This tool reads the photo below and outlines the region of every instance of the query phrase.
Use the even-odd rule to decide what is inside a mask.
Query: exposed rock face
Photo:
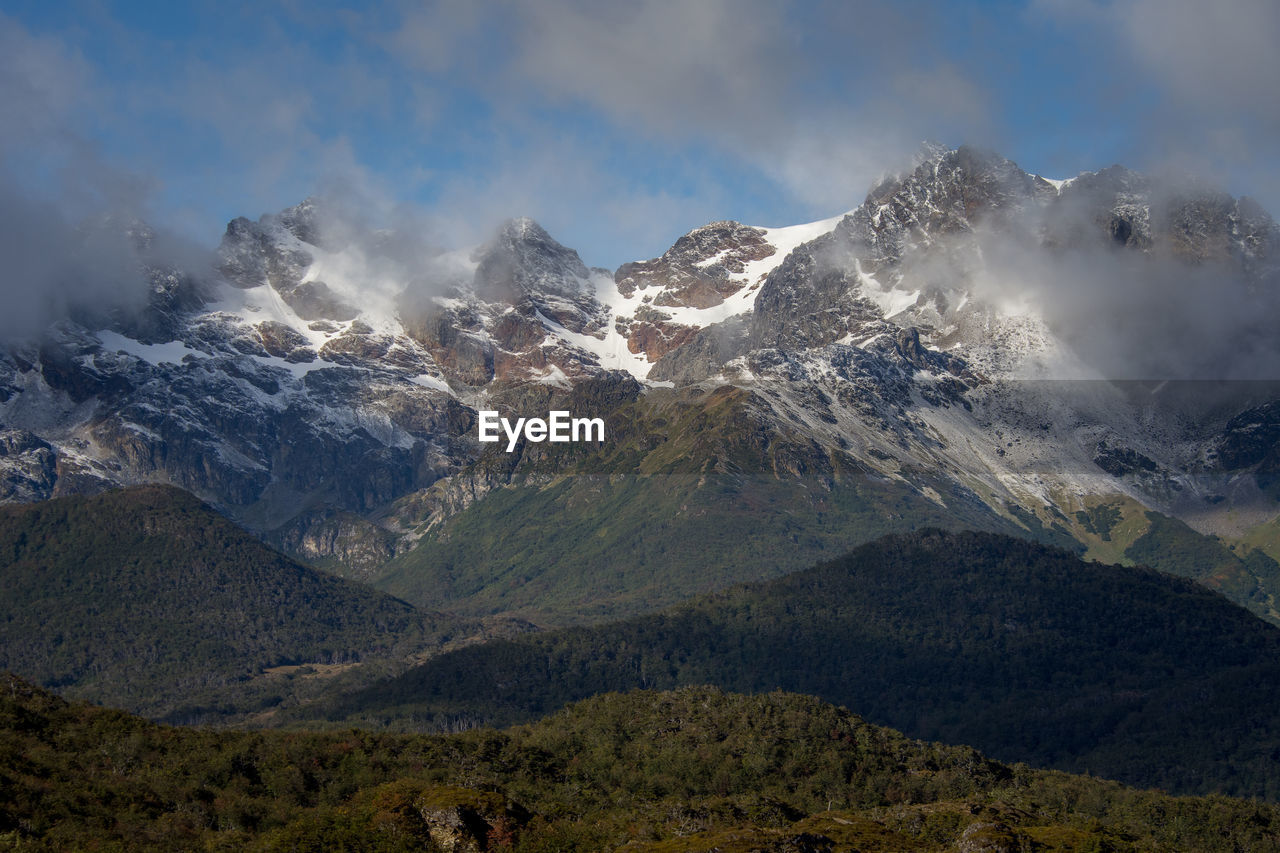
[[[256,223],[242,217],[229,222],[219,250],[219,270],[231,284],[244,288],[254,288],[266,283],[304,320],[349,320],[361,313],[337,296],[324,281],[303,280],[315,257],[306,247],[318,241],[313,202],[305,202],[276,216],[264,215]]]
[[[617,331],[626,337],[629,351],[637,354],[643,353],[649,362],[654,362],[691,340],[699,331],[698,327],[673,322],[669,316],[647,305],[642,305],[627,322],[618,322]]]
[[[575,252],[559,244],[531,219],[517,219],[506,222],[493,240],[471,253],[467,271],[458,271],[440,291],[408,291],[401,297],[399,318],[407,335],[420,344],[457,382],[476,388],[493,381],[537,378],[556,370],[568,377],[588,375],[601,367],[597,357],[566,340],[564,333],[583,335],[600,342],[608,331],[609,311],[596,297],[603,275],[586,267]]]
[[[846,337],[863,338],[876,333],[875,324],[887,315],[886,294],[905,291],[919,292],[905,322],[933,333],[949,312],[944,287],[964,289],[967,241],[978,227],[1006,229],[1017,239],[1025,227],[1024,222],[1058,194],[1050,183],[1027,174],[999,155],[963,147],[954,151],[931,149],[923,162],[909,175],[888,179],[870,191],[865,202],[848,216],[829,234],[798,248],[766,280],[756,301],[750,341],[754,347],[782,340],[793,346],[821,346]],[[936,280],[938,268],[947,270],[948,281]],[[941,254],[937,261],[924,265],[922,259]]]
[[[1280,401],[1274,401],[1245,411],[1230,419],[1215,443],[1207,454],[1213,467],[1227,472],[1239,472],[1252,469],[1256,483],[1261,490],[1274,499],[1280,500]]]
[[[0,429],[0,500],[26,502],[46,499],[52,496],[56,478],[56,455],[52,447],[33,433],[23,430]]]
[[[608,318],[595,296],[596,290],[591,274],[574,250],[566,248],[550,237],[538,224],[527,218],[509,220],[493,240],[476,251],[472,259],[476,261],[474,288],[475,296],[486,302],[510,304],[527,317],[537,311],[573,332],[590,334],[600,329]]]
[[[618,316],[615,325],[617,332],[626,338],[630,353],[643,353],[648,362],[656,362],[673,350],[693,340],[698,330],[749,310],[762,280],[781,263],[795,245],[827,232],[836,225],[834,220],[782,229],[761,229],[730,221],[712,223],[687,233],[659,258],[622,265],[614,276],[617,290],[631,308]]]
[[[333,513],[321,511],[303,513],[271,537],[274,544],[287,552],[299,555],[312,562],[338,563],[343,574],[358,579],[363,579],[395,555],[395,537],[388,531],[354,513],[345,512]]]
[[[1016,853],[1029,848],[1031,840],[1002,823],[977,821],[968,826],[952,848],[957,853]]]
[[[679,384],[697,382],[721,374],[726,363],[746,350],[747,327],[739,317],[731,319],[696,332],[686,344],[667,351],[654,366],[648,377],[656,381],[673,381]]]
[[[1259,463],[1280,449],[1280,401],[1268,403],[1241,413],[1228,421],[1215,450],[1216,464],[1226,471],[1236,471]]]
[[[910,175],[889,179],[871,190],[864,203],[837,230],[837,238],[864,258],[864,271],[873,275],[884,267],[900,263],[906,253],[950,234],[969,232],[977,225],[1011,221],[1027,211],[1031,204],[1057,195],[1051,185],[1022,171],[1012,162],[996,154],[964,146],[954,151],[931,149],[926,158]]]
[[[853,258],[842,253],[840,239],[833,233],[796,250],[768,277],[756,299],[749,340],[752,348],[771,344],[802,348],[823,346],[861,329],[866,322],[877,323],[882,319],[871,305],[859,300],[857,277],[849,263]]]
[[[422,821],[427,827],[430,839],[439,849],[453,853],[482,853],[486,851],[513,847],[520,829],[530,818],[529,812],[515,804],[508,804],[502,796],[494,793],[458,788],[438,787],[426,791],[414,804]]]
[[[1120,477],[1129,474],[1155,471],[1157,467],[1156,463],[1148,457],[1130,448],[1109,446],[1105,441],[1099,444],[1093,461],[1100,468],[1113,476]]]
[[[747,284],[740,277],[747,269],[747,262],[766,259],[778,251],[766,238],[766,230],[731,221],[721,221],[697,228],[683,236],[658,259],[623,264],[613,276],[620,293],[630,297],[636,290],[653,292],[653,304],[659,306],[707,308],[722,303],[725,297],[736,292]]]

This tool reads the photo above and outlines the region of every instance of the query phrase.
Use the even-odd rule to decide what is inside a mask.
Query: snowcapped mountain
[[[687,342],[702,328],[748,313],[765,278],[799,245],[831,231],[842,217],[802,225],[779,228],[757,228],[730,221],[712,223],[685,234],[661,258],[625,264],[615,273],[616,293],[610,303],[615,307],[615,330],[626,337],[629,352],[644,354],[646,362],[653,362]]]
[[[1034,176],[988,151],[930,148],[911,172],[881,181],[849,214],[806,225],[771,229],[720,221],[690,231],[659,258],[625,264],[614,273],[590,268],[530,219],[514,219],[474,250],[436,252],[398,234],[347,229],[320,201],[228,225],[211,272],[177,269],[149,255],[143,228],[134,240],[150,285],[148,304],[138,312],[76,312],[36,340],[8,343],[0,356],[0,500],[25,501],[143,481],[170,482],[189,489],[292,552],[370,577],[503,487],[544,488],[569,474],[641,475],[688,460],[692,470],[810,481],[830,491],[850,470],[947,513],[1080,543],[1097,556],[1154,560],[1152,548],[1128,553],[1170,518],[1191,524],[1178,532],[1223,550],[1198,572],[1273,616],[1271,569],[1280,539],[1275,483],[1276,388],[1262,380],[1210,386],[1211,377],[1260,380],[1280,378],[1270,319],[1280,304],[1280,228],[1256,205],[1192,183],[1170,185],[1116,167],[1058,182]],[[525,442],[511,455],[476,441],[476,410],[486,407],[543,415],[553,405],[610,418],[610,446],[562,457]],[[690,410],[723,441],[673,433],[669,426]],[[884,523],[910,525],[915,517],[879,508]],[[734,417],[718,420],[709,413],[726,404]]]

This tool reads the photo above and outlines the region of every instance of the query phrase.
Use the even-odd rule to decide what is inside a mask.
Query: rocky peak
[[[1013,162],[994,153],[964,146],[952,151],[936,151],[909,174],[885,180],[870,192],[864,202],[842,225],[844,241],[865,245],[870,251],[862,254],[873,267],[899,262],[904,252],[915,246],[926,245],[945,235],[970,231],[976,223],[993,220],[1006,221],[1014,218],[1029,205],[1057,194],[1052,185],[1023,171]]]
[[[1059,196],[1045,211],[1045,242],[1058,246],[1080,246],[1102,239],[1130,249],[1165,251],[1183,261],[1196,264],[1211,261],[1239,264],[1249,275],[1265,274],[1280,245],[1280,230],[1273,219],[1249,197],[1237,199],[1214,187],[1192,179],[1158,182],[1118,165],[1097,172],[1083,173],[1063,185]]]
[[[1062,186],[1059,196],[1046,210],[1044,240],[1049,246],[1066,247],[1096,244],[1101,240],[1122,247],[1144,250],[1152,245],[1152,236],[1150,201],[1151,185],[1146,177],[1118,165],[1097,172],[1081,174]]]
[[[622,265],[615,274],[614,279],[621,294],[628,298],[637,290],[654,290],[652,303],[659,306],[707,308],[717,305],[749,283],[744,275],[749,262],[771,257],[778,250],[768,241],[765,229],[746,226],[734,221],[720,221],[692,230],[683,236],[659,258]]]
[[[275,220],[287,231],[303,242],[316,246],[323,246],[320,224],[320,203],[313,197],[308,197],[295,206],[285,209],[275,216]]]
[[[618,316],[614,329],[625,337],[630,353],[643,354],[649,362],[656,362],[678,348],[691,343],[700,330],[749,313],[763,281],[799,246],[829,233],[842,217],[838,216],[815,222],[780,228],[758,228],[731,221],[714,222],[688,232],[659,258],[622,265],[613,278],[620,296],[631,303],[628,314]],[[710,350],[724,349],[719,342]],[[699,352],[710,351],[699,343]]]
[[[217,270],[234,286],[249,290],[267,283],[301,319],[309,321],[333,320],[344,321],[356,317],[360,312],[341,298],[322,280],[304,280],[316,257],[318,234],[315,203],[310,199],[277,215],[265,214],[256,222],[240,216],[229,223],[217,252]]]
[[[472,257],[476,261],[475,290],[477,296],[487,301],[517,302],[523,297],[537,294],[575,297],[595,292],[588,284],[590,272],[575,251],[560,244],[532,219],[522,217],[505,221],[493,239],[478,249]]]
[[[476,297],[485,302],[511,305],[527,317],[543,316],[574,332],[592,334],[607,323],[607,310],[597,301],[594,277],[575,251],[560,244],[531,218],[516,218],[504,223],[495,237],[473,253],[472,259],[476,264],[473,288]]]

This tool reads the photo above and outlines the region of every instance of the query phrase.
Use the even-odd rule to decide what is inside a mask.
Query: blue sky
[[[1265,0],[1208,4],[1189,0],[1046,0],[974,3],[700,0],[387,3],[367,7],[335,3],[38,3],[9,0],[0,12],[0,182],[4,200],[43,205],[72,220],[103,206],[126,208],[205,245],[215,245],[228,219],[281,209],[314,192],[333,195],[373,222],[409,222],[427,241],[453,246],[480,240],[505,216],[531,215],[591,264],[609,267],[660,253],[687,229],[718,218],[774,226],[822,218],[856,206],[878,175],[904,166],[922,140],[986,145],[1049,178],[1120,163],[1145,171],[1178,170],[1202,174],[1236,194],[1253,194],[1274,212],[1280,204],[1280,102],[1271,91],[1280,75],[1280,4]]]

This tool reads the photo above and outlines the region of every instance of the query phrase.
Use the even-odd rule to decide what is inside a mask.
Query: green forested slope
[[[596,697],[531,726],[501,732],[483,729],[450,736],[378,735],[354,730],[329,734],[217,731],[163,727],[115,711],[70,704],[9,676],[0,680],[0,849],[391,851],[465,849],[531,851],[837,851],[1037,850],[1042,851],[1280,850],[1280,810],[1275,805],[1220,797],[1175,798],[1094,779],[1000,764],[968,748],[920,743],[807,697],[779,693],[745,698],[705,688]]]
[[[744,581],[775,577],[843,552],[849,543],[926,525],[999,527],[1011,532],[1015,525],[975,507],[950,514],[905,486],[853,475],[826,491],[809,482],[760,476],[671,474],[656,477],[572,475],[547,485],[497,489],[382,568],[375,586],[426,608],[446,608],[473,615],[508,612],[545,624],[580,624],[648,612]]]
[[[710,683],[737,691],[791,690],[820,696],[917,737],[972,744],[1001,759],[1020,760],[1182,791],[1225,791],[1275,797],[1280,795],[1280,631],[1191,581],[1145,570],[1084,563],[1071,553],[993,534],[929,532],[884,538],[835,561],[770,582],[743,586],[659,614],[591,628],[565,630],[462,649],[328,706],[330,717],[374,724],[433,726],[462,718],[512,722],[547,714],[567,702],[604,691]]]
[[[448,626],[389,596],[302,566],[271,550],[185,492],[174,488],[151,486],[22,506],[0,507],[0,667],[17,670],[59,691],[156,715],[175,711],[208,691],[252,676],[268,666],[309,662],[338,663],[406,651],[435,642]]]

